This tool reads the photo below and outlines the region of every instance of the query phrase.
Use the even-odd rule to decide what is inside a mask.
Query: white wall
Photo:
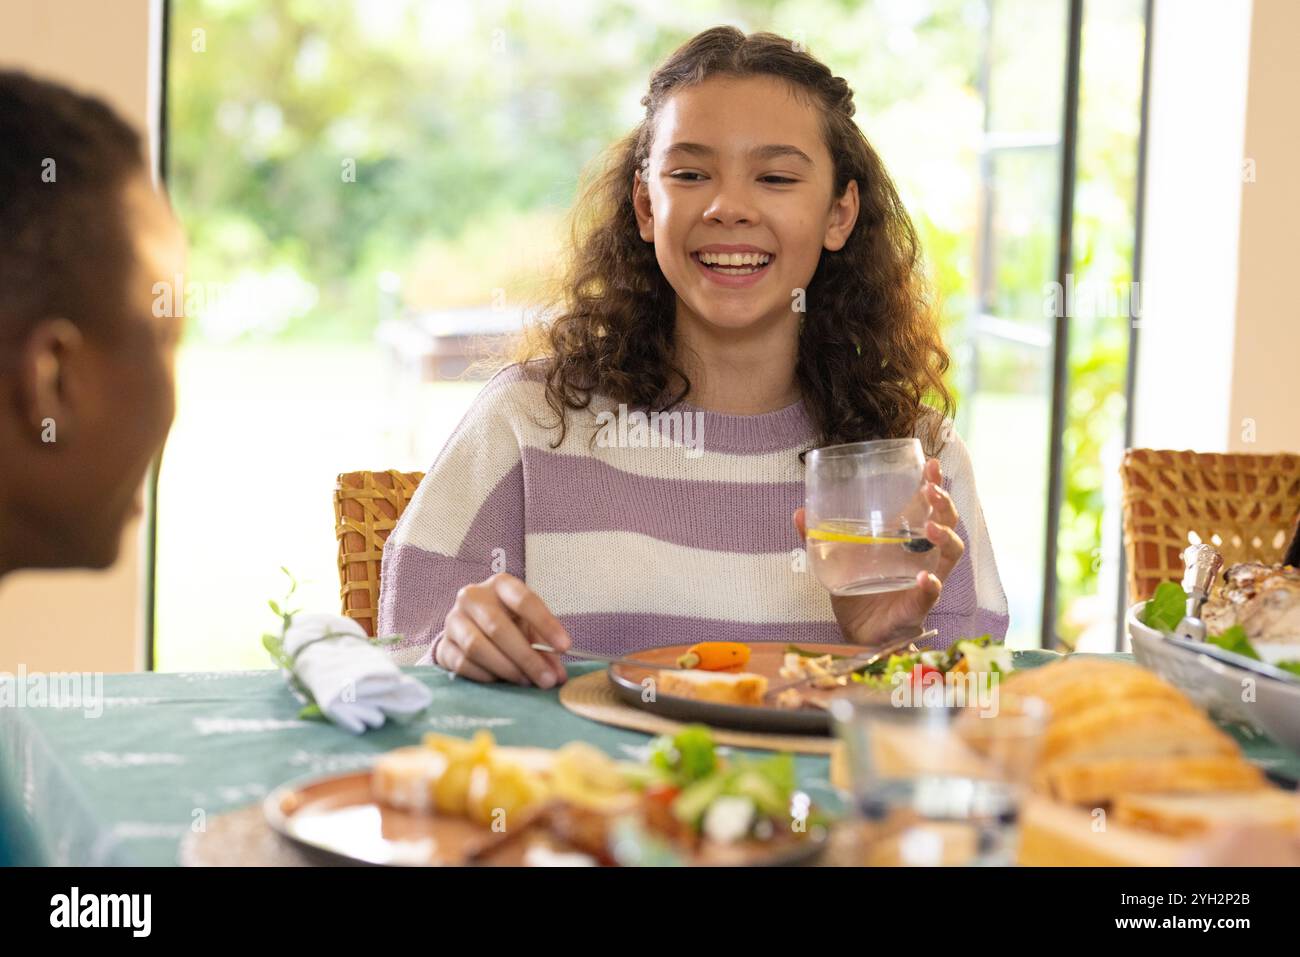
[[[1135,446],[1224,452],[1228,441],[1234,368],[1234,322],[1238,300],[1238,261],[1252,12],[1250,0],[1155,0],[1150,77],[1148,142],[1140,322],[1135,404]],[[1256,6],[1291,5],[1293,0],[1261,0]],[[1274,68],[1263,63],[1258,72]]]
[[[1300,310],[1296,295],[1300,258],[1300,62],[1294,46],[1300,37],[1300,1],[1283,0],[1156,0],[1150,119],[1149,167],[1134,445],[1215,452],[1300,452],[1300,405],[1291,390],[1300,378]]]
[[[1300,400],[1294,390],[1300,382],[1300,299],[1296,296],[1300,275],[1300,58],[1295,47],[1300,40],[1300,3],[1295,0],[1256,0],[1252,32],[1244,156],[1254,162],[1254,180],[1242,184],[1237,300],[1227,450],[1235,452],[1300,451]]]

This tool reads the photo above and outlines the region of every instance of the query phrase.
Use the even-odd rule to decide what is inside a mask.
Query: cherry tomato
[[[930,684],[943,681],[943,673],[939,668],[918,662],[909,674],[909,678],[914,686],[926,687]]]
[[[646,787],[644,795],[647,802],[668,807],[680,793],[680,788],[664,783],[655,783]]]

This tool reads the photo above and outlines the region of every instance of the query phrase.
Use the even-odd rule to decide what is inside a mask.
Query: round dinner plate
[[[662,694],[646,695],[644,681],[658,673],[654,667],[640,667],[627,662],[610,665],[607,674],[616,694],[628,704],[672,720],[757,732],[790,734],[825,735],[831,732],[831,717],[824,708],[806,706],[798,709],[778,707],[774,704],[761,706],[738,706]],[[789,642],[757,642],[749,645],[752,657],[742,671],[767,677],[770,689],[792,681],[779,675]],[[626,656],[676,669],[676,660],[691,647],[688,643],[644,649]],[[806,642],[795,642],[795,646],[806,652],[851,656],[863,653],[865,647],[858,645]],[[847,689],[812,689],[809,684],[800,687],[814,700],[824,701]]]
[[[502,836],[460,816],[411,813],[382,805],[372,798],[369,769],[301,779],[281,786],[268,795],[262,806],[271,829],[324,864],[387,866],[454,866],[466,864],[474,853],[496,843]],[[827,848],[828,833],[810,831],[803,839],[768,845],[753,841],[708,848],[692,863],[731,866],[787,866],[813,863]],[[498,753],[539,769],[553,752],[544,749],[501,747]],[[492,852],[491,863],[496,866],[523,866],[525,849],[517,842],[507,842]]]
[[[369,769],[302,779],[277,788],[264,800],[265,817],[273,830],[323,863],[386,866],[443,866],[464,864],[472,853],[490,843],[497,835],[465,817],[410,813],[378,803],[371,794],[371,773]]]

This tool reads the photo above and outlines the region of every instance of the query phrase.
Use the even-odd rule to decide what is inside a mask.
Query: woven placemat
[[[178,860],[181,865],[194,867],[311,866],[320,863],[278,835],[267,823],[262,807],[259,803],[238,810],[210,816],[204,831],[187,834],[180,843]]]
[[[571,712],[602,724],[654,734],[674,734],[683,727],[682,723],[635,708],[617,697],[602,669],[569,680],[561,688],[559,698],[562,705]],[[718,728],[712,728],[715,742],[733,747],[829,755],[833,750],[835,739],[829,736],[756,733]]]

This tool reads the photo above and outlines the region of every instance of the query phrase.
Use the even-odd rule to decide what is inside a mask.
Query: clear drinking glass
[[[836,596],[861,595],[913,588],[919,571],[932,571],[937,567],[938,549],[926,538],[925,527],[933,509],[924,493],[925,456],[919,439],[907,438],[845,444],[813,450],[806,456],[805,503],[806,546],[810,567],[820,582]]]
[[[1041,744],[1048,708],[1040,699],[1003,693],[996,681],[976,687],[978,679],[971,674],[929,684],[923,692],[903,683],[890,692],[877,691],[837,697],[831,707],[838,733],[845,746],[852,793],[862,826],[858,863],[875,866],[991,866],[1015,864],[1020,809]]]

